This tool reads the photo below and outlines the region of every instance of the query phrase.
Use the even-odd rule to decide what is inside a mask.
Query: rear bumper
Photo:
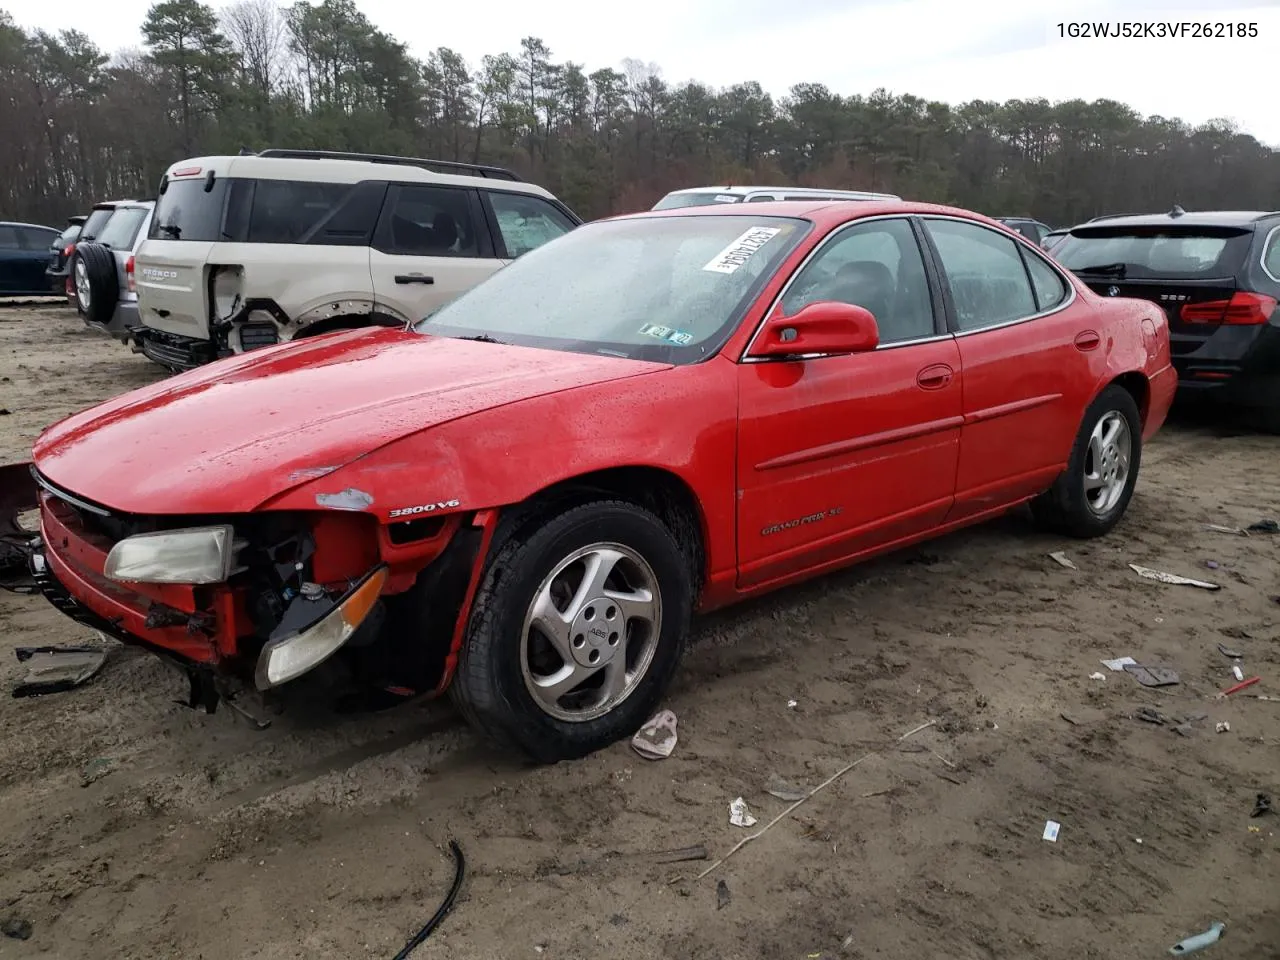
[[[111,319],[107,324],[94,323],[86,320],[87,326],[105,333],[122,342],[127,342],[132,338],[131,330],[138,325],[140,321],[137,301],[119,301]]]
[[[136,324],[130,334],[137,347],[148,359],[171,370],[182,371],[193,369],[218,359],[220,354],[214,343],[208,340],[187,337]]]
[[[1173,363],[1178,372],[1178,390],[1187,398],[1198,397],[1251,408],[1280,406],[1280,326],[1270,323],[1259,327],[1223,327],[1193,352],[1174,356]]]

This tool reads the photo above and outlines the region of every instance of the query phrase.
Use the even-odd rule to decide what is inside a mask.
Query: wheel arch
[[[363,314],[342,314],[317,320],[300,326],[290,339],[295,340],[326,334],[337,330],[362,328],[375,326],[390,327],[402,326],[404,322],[386,314],[374,312]]]
[[[708,576],[706,544],[708,533],[705,512],[691,486],[677,474],[667,469],[648,465],[629,465],[602,469],[562,479],[537,491],[520,503],[510,505],[502,510],[499,528],[489,552],[495,553],[499,541],[547,515],[551,511],[560,511],[596,499],[616,499],[632,503],[653,512],[676,539],[687,559],[693,580],[695,602]]]
[[[1142,373],[1138,371],[1129,371],[1119,375],[1104,383],[1098,393],[1110,386],[1117,386],[1127,391],[1133,398],[1138,408],[1142,426],[1146,426],[1149,417],[1151,392],[1149,379]]]

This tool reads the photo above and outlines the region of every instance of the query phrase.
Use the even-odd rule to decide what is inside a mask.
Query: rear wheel
[[[677,666],[690,619],[693,597],[692,574],[678,542],[655,515],[628,502],[608,501],[577,506],[513,536],[494,554],[476,599],[450,692],[469,722],[492,739],[514,747],[541,763],[580,757],[634,733],[655,710]]]
[[[1031,503],[1036,520],[1051,531],[1078,538],[1103,536],[1118,523],[1130,502],[1139,472],[1142,439],[1140,414],[1133,396],[1122,387],[1112,385],[1103,390],[1086,411],[1066,469],[1051,488]]]

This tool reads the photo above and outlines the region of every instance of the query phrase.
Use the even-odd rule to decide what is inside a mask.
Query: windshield
[[[740,202],[742,198],[734,194],[710,192],[670,193],[659,201],[652,209],[660,210],[693,207],[718,203],[735,203]]]
[[[1127,279],[1159,278],[1174,279],[1221,278],[1235,275],[1243,263],[1251,242],[1251,233],[1243,228],[1206,226],[1171,227],[1159,225],[1120,227],[1082,227],[1072,231],[1053,249],[1054,258],[1066,268],[1088,275],[1089,270]]]
[[[117,209],[97,238],[99,243],[117,250],[131,249],[141,226],[148,213],[147,208],[129,207],[122,207]]]
[[[808,220],[733,215],[621,219],[582,226],[526,254],[414,326],[419,333],[455,337],[474,337],[515,344],[681,364],[694,363],[718,351],[785,256],[810,229]]]

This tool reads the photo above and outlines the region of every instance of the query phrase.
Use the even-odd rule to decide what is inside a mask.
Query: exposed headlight
[[[220,266],[214,268],[211,284],[211,294],[213,313],[215,321],[224,321],[230,319],[240,308],[242,302],[243,282],[243,269],[238,266]]]
[[[199,527],[136,535],[120,541],[110,550],[104,566],[105,577],[121,582],[192,584],[207,584],[224,582],[228,577],[233,559],[233,528],[229,525]]]
[[[337,652],[363,623],[377,601],[387,577],[387,567],[378,567],[369,573],[327,614],[312,626],[290,636],[270,641],[262,649],[255,672],[255,682],[258,689],[265,690],[293,679],[310,670]]]

